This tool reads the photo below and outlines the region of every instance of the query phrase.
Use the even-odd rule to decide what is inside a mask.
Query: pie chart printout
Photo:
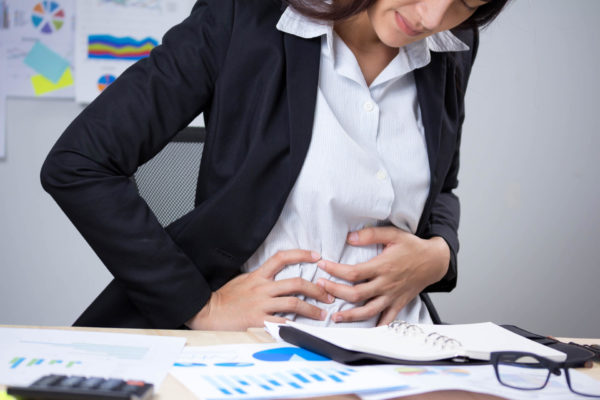
[[[31,20],[35,28],[46,34],[51,34],[61,29],[65,21],[65,12],[57,2],[53,1],[41,1],[35,5],[32,12]]]

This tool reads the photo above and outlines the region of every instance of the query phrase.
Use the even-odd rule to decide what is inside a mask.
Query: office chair
[[[204,144],[205,132],[204,128],[187,128],[182,131],[162,150],[153,158],[139,168],[132,178],[136,184],[139,193],[145,200],[162,225],[166,226],[193,209],[200,161]],[[442,323],[438,313],[428,294],[422,292],[420,297],[427,308],[434,323],[438,325]]]

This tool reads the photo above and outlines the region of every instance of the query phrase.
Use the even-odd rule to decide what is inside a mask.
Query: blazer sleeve
[[[424,292],[448,292],[455,288],[457,280],[457,254],[459,249],[458,230],[460,215],[460,204],[459,199],[454,192],[458,185],[458,177],[460,158],[460,146],[462,131],[462,127],[465,115],[464,108],[464,95],[470,74],[477,52],[479,43],[478,30],[474,28],[465,32],[458,32],[457,36],[467,43],[471,50],[466,53],[466,57],[455,59],[455,77],[458,106],[457,142],[450,166],[444,180],[440,191],[433,204],[428,223],[428,229],[423,236],[428,238],[436,236],[442,237],[447,243],[450,249],[450,263],[446,275],[439,281],[425,288]]]
[[[164,230],[137,191],[130,178],[137,168],[161,150],[176,133],[189,124],[192,119],[210,105],[214,85],[228,48],[234,12],[233,0],[199,0],[195,5],[189,17],[166,33],[162,44],[154,49],[149,57],[131,66],[72,122],[51,150],[41,170],[41,179],[44,189],[52,196],[126,292],[131,301],[154,326],[165,328],[179,327],[201,309],[210,297],[211,291],[204,277]]]

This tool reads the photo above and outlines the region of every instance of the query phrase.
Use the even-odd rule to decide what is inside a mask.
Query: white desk
[[[258,343],[273,342],[272,338],[261,328],[253,328],[245,332],[196,331],[172,330],[153,330],[119,329],[82,328],[64,327],[51,327],[11,326],[9,327],[50,329],[63,329],[87,331],[96,331],[128,333],[167,336],[186,337],[186,346],[195,346],[240,343]],[[419,395],[402,397],[402,399],[409,400],[498,400],[505,398],[494,396],[462,391],[439,391]],[[196,399],[187,388],[169,374],[161,385],[154,398],[158,400],[189,400]],[[580,370],[600,381],[600,363],[594,363],[593,368],[585,368]],[[583,344],[600,343],[600,339],[560,339],[565,342],[572,341]],[[333,396],[327,399],[358,399],[356,395],[349,394],[340,396]]]

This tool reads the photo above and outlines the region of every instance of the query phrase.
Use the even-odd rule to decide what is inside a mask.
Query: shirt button
[[[387,176],[386,172],[382,169],[380,169],[376,174],[377,179],[381,180],[385,180],[387,177]]]
[[[365,111],[370,112],[374,109],[374,106],[372,102],[368,101],[364,103],[363,107]]]

